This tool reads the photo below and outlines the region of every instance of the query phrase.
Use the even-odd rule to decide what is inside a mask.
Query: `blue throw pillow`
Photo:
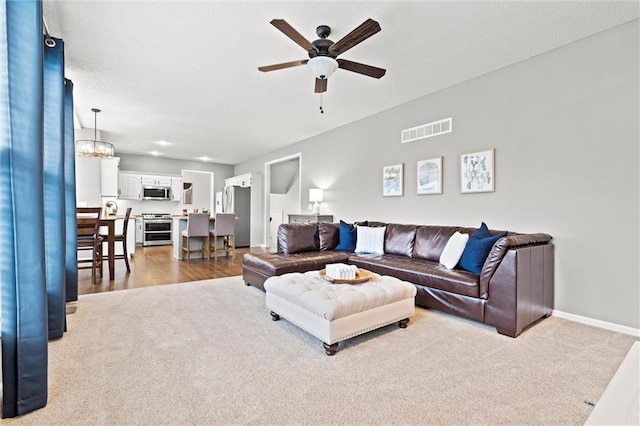
[[[501,238],[507,236],[506,230],[505,232],[485,238],[479,238],[472,236],[467,243],[458,264],[459,267],[465,270],[476,274],[480,274],[485,261],[494,243]]]
[[[487,226],[484,222],[482,222],[480,228],[475,231],[470,237],[470,239],[482,239],[492,237],[492,235]]]
[[[352,252],[355,250],[357,239],[357,228],[353,225],[347,223],[341,220],[340,219],[339,232],[339,243],[335,250],[349,251]],[[368,226],[368,221],[364,221],[358,224],[360,226]]]

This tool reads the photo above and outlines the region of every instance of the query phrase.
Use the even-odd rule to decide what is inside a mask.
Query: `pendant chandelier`
[[[94,112],[94,140],[76,140],[76,154],[83,157],[89,157],[110,158],[114,156],[114,145],[108,142],[97,140],[97,114],[102,110],[95,108],[90,109]]]

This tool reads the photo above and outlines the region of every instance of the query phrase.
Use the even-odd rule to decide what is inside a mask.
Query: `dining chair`
[[[114,259],[118,260],[122,258],[125,262],[127,273],[130,273],[130,269],[129,258],[127,247],[127,235],[128,225],[132,209],[130,206],[126,211],[123,225],[121,234],[115,234],[115,242],[118,243],[118,242],[122,243],[123,250],[123,254],[119,255],[114,255]],[[108,239],[108,235],[104,234],[99,234],[105,241]],[[108,260],[108,255],[103,255],[102,261]]]
[[[184,260],[186,251],[186,259],[190,262],[191,253],[201,253],[204,260],[206,254],[206,258],[209,259],[209,229],[210,215],[207,213],[190,213],[188,216],[186,229],[182,231],[181,238],[182,242],[181,246]],[[202,238],[202,244],[201,249],[192,250],[191,248],[190,238]]]
[[[78,269],[84,269],[91,268],[92,272],[92,281],[95,285],[97,276],[97,268],[100,272],[100,277],[103,277],[102,258],[102,245],[103,239],[99,233],[99,223],[102,207],[79,207],[76,209],[77,219],[77,251],[91,251],[91,256],[88,258],[78,258]],[[88,266],[82,266],[82,265],[91,264]]]
[[[226,252],[228,257],[230,251],[233,259],[235,255],[235,225],[236,217],[234,213],[216,213],[214,225],[211,235],[213,238],[212,242],[215,260],[217,261],[218,251]],[[223,238],[222,248],[218,248],[218,236]],[[211,246],[208,253],[211,255]]]

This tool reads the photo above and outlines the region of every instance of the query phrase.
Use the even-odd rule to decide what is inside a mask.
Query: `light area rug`
[[[98,424],[113,425],[154,424],[565,424],[583,424],[593,408],[587,402],[596,402],[634,342],[633,337],[556,318],[545,319],[514,339],[497,334],[493,328],[435,311],[418,308],[407,329],[391,325],[341,343],[336,356],[326,356],[320,341],[284,320],[273,322],[265,305],[264,292],[244,285],[240,277],[212,280],[81,296],[68,318],[68,332],[60,340],[50,342],[48,406],[20,418],[3,420],[3,424]]]

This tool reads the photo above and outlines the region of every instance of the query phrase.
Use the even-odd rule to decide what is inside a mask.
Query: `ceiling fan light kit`
[[[316,78],[314,93],[324,93],[327,89],[327,79],[339,68],[378,79],[385,75],[386,70],[384,69],[343,59],[335,59],[341,54],[370,37],[381,30],[379,23],[372,19],[368,19],[362,24],[335,43],[327,38],[331,32],[330,26],[324,25],[317,26],[316,33],[320,38],[312,42],[309,41],[283,19],[273,19],[270,23],[297,44],[306,50],[310,59],[294,61],[259,67],[259,71],[266,72],[303,65],[307,65]]]
[[[332,75],[338,68],[339,64],[335,59],[328,56],[315,56],[309,60],[307,64],[313,75],[317,78],[321,79],[325,79]]]

